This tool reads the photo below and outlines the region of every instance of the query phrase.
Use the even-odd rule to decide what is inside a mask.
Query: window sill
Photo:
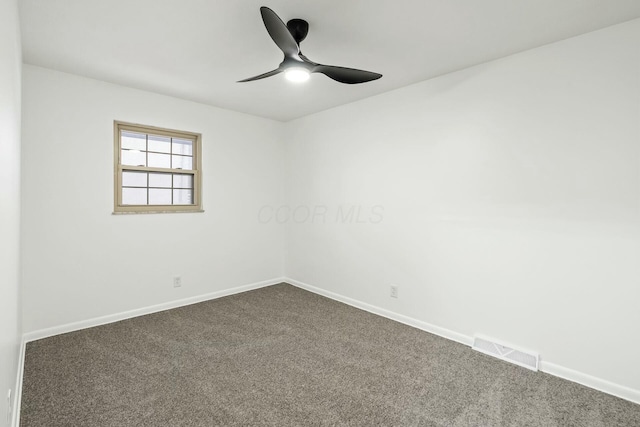
[[[112,212],[112,215],[123,215],[152,214],[161,214],[184,213],[201,213],[206,212],[202,209],[196,210],[191,210],[164,210],[142,211],[116,211]]]

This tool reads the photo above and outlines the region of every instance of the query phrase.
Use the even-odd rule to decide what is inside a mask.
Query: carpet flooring
[[[535,373],[478,353],[467,347],[285,284],[281,284],[232,296],[36,341],[27,344],[21,413],[21,427],[174,426],[578,426],[583,427],[640,426],[640,406],[543,373]]]

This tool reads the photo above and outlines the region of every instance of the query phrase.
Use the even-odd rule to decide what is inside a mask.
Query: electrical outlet
[[[11,425],[12,411],[12,391],[13,390],[9,389],[7,395],[7,416],[6,420],[7,424],[5,425],[9,426]]]
[[[173,287],[177,288],[182,286],[182,283],[181,276],[174,276],[173,279]]]
[[[398,287],[394,285],[391,285],[390,288],[390,297],[394,298],[398,298]]]

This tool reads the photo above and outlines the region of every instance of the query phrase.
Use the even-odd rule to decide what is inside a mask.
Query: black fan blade
[[[239,82],[247,82],[262,79],[276,75],[284,71],[280,69],[276,69],[259,75],[242,80],[238,81]]]
[[[282,50],[285,56],[294,56],[299,54],[299,47],[286,25],[278,16],[274,11],[267,7],[262,6],[260,9],[264,24],[269,34],[278,47]]]
[[[381,78],[382,74],[373,72],[355,69],[336,66],[322,65],[319,64],[314,68],[312,72],[318,72],[324,74],[332,79],[342,83],[351,84],[355,84],[367,82]]]

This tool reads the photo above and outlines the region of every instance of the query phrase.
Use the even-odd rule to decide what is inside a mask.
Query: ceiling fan
[[[318,64],[308,59],[300,50],[300,43],[306,38],[309,26],[307,21],[300,19],[292,19],[285,24],[272,9],[262,6],[260,10],[264,24],[269,34],[275,43],[284,53],[284,59],[277,69],[239,81],[246,82],[267,78],[284,72],[288,79],[294,81],[306,81],[311,73],[321,73],[339,82],[347,84],[357,84],[379,79],[383,75],[373,72],[336,66]]]

